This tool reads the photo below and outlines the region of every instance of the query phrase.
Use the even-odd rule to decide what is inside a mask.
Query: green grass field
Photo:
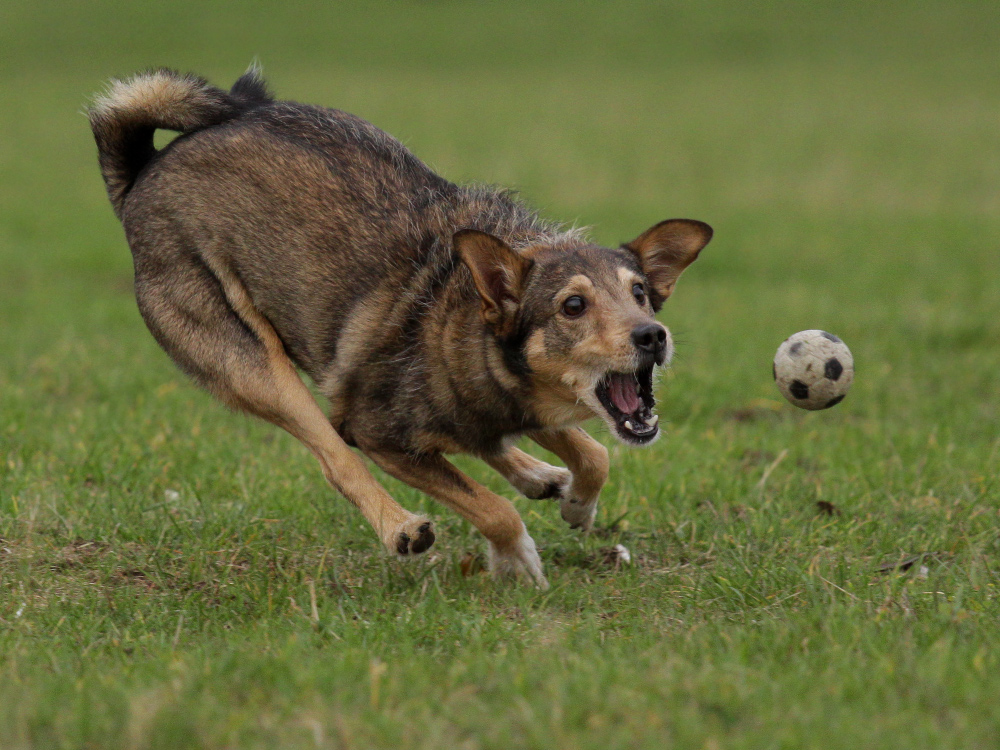
[[[0,749],[25,748],[993,748],[1000,735],[1000,73],[998,8],[987,2],[633,3],[403,2],[361,5],[62,2],[5,1],[0,28],[0,529]],[[483,544],[467,523],[397,482],[384,480],[403,505],[433,514],[440,535],[431,555],[408,565],[386,557],[359,515],[328,488],[307,450],[277,429],[229,412],[183,379],[149,336],[134,306],[129,252],[104,194],[82,106],[107,78],[153,65],[172,65],[229,84],[257,56],[280,96],[348,109],[393,133],[448,178],[514,185],[548,216],[593,227],[596,240],[617,244],[665,217],[686,216],[711,222],[717,235],[661,314],[678,341],[678,357],[659,394],[665,436],[649,451],[616,446],[595,534],[585,539],[564,527],[555,504],[516,500],[545,560],[552,590],[498,585],[468,563]],[[858,367],[854,389],[836,410],[807,414],[784,403],[771,382],[770,359],[784,337],[806,327],[835,331],[852,346]],[[513,497],[485,465],[459,460],[474,477]],[[615,568],[604,552],[618,542],[631,549],[634,564]]]

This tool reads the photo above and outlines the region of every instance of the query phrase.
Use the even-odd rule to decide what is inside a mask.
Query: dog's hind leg
[[[567,469],[553,466],[530,455],[514,446],[507,446],[503,452],[484,458],[488,464],[507,479],[509,483],[523,495],[530,499],[559,499],[564,496],[570,484],[571,474]]]
[[[386,472],[429,495],[456,511],[473,524],[489,540],[489,560],[491,572],[497,577],[528,577],[540,588],[548,587],[535,544],[513,504],[508,500],[490,491],[462,473],[440,454],[415,455],[364,448],[366,454]]]
[[[609,473],[609,461],[607,449],[588,434],[581,427],[561,430],[530,432],[530,437],[544,448],[556,454],[566,465],[572,473],[572,478],[568,491],[561,499],[561,516],[572,528],[591,529],[596,514],[598,498]]]
[[[243,285],[230,272],[211,270],[197,254],[173,254],[169,263],[137,263],[136,293],[141,313],[154,336],[180,367],[227,405],[257,415],[285,429],[300,441],[316,456],[329,483],[358,507],[388,549],[403,555],[422,552],[431,546],[435,537],[429,521],[402,508],[371,475],[361,458],[338,435],[299,376],[274,328],[252,303]]]

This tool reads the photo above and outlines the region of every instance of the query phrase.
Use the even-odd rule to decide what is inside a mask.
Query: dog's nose
[[[660,353],[665,347],[667,337],[667,333],[664,327],[655,323],[645,323],[632,330],[631,337],[633,342],[640,351],[656,355]]]

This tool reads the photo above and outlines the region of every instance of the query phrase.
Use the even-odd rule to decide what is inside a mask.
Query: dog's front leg
[[[600,491],[607,479],[609,468],[608,450],[581,428],[531,432],[530,437],[544,448],[554,453],[565,463],[572,473],[572,479],[567,492],[561,497],[561,516],[572,528],[591,529],[595,517]]]
[[[452,508],[473,524],[488,539],[490,569],[495,577],[528,578],[541,588],[548,588],[536,547],[516,509],[510,501],[492,492],[465,475],[439,454],[415,456],[406,453],[364,449],[365,453],[386,472]]]
[[[506,478],[508,482],[524,496],[530,499],[560,499],[566,495],[571,479],[571,474],[567,469],[553,466],[530,455],[514,446],[508,446],[502,452],[483,458],[488,464]]]

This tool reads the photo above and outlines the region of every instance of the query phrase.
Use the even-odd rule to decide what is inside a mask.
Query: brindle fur
[[[529,497],[557,497],[569,523],[589,529],[608,469],[607,451],[575,425],[601,408],[583,391],[608,370],[632,372],[637,356],[628,336],[637,323],[649,322],[680,274],[711,236],[707,225],[681,220],[661,223],[622,249],[603,248],[540,218],[503,189],[458,186],[436,175],[397,141],[370,124],[345,112],[272,99],[256,70],[249,71],[227,93],[196,77],[158,69],[113,84],[89,112],[107,190],[133,253],[137,304],[152,334],[182,370],[228,405],[267,419],[294,434],[318,457],[328,482],[360,508],[388,549],[403,555],[425,551],[435,540],[430,522],[403,509],[382,489],[349,445],[357,447],[383,469],[459,511],[488,537],[494,571],[545,581],[533,542],[512,504],[460,473],[440,454],[463,451],[485,459]],[[547,465],[512,446],[524,434],[562,458],[570,471]],[[569,321],[558,310],[568,291],[590,295],[587,320]],[[296,371],[307,373],[331,403],[324,416]],[[152,136],[158,127],[183,133],[161,151],[154,150]],[[635,281],[649,286],[649,302],[640,307],[630,292]]]

